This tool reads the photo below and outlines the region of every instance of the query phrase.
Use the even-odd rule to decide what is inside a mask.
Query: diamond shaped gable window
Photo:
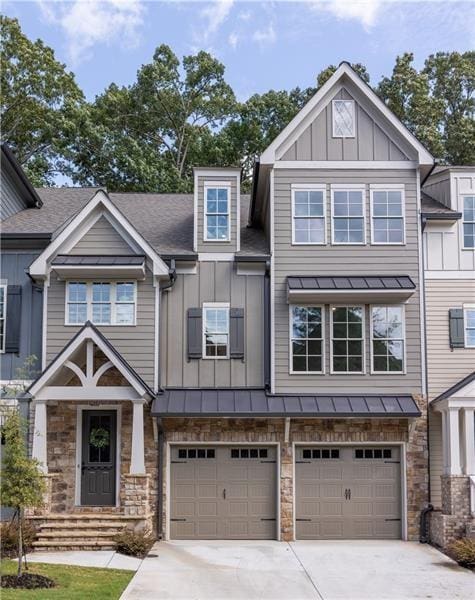
[[[355,135],[354,100],[333,100],[333,137],[354,137]]]

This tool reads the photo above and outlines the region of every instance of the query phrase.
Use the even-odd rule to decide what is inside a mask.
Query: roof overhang
[[[36,279],[46,279],[51,268],[53,259],[59,254],[67,254],[101,216],[105,216],[124,238],[136,254],[145,255],[147,263],[155,277],[160,278],[169,277],[169,268],[158,254],[112,202],[104,190],[99,190],[91,199],[70,221],[67,225],[53,240],[49,245],[35,260],[30,267],[29,274]]]
[[[43,202],[27,177],[23,169],[12,151],[7,144],[2,144],[1,149],[1,168],[8,170],[11,175],[14,179],[27,208],[41,208]]]
[[[467,401],[471,407],[475,408],[475,371],[474,371],[452,386],[433,400],[430,404],[437,410],[443,410],[450,406],[455,407],[467,407]]]
[[[158,417],[231,418],[352,418],[377,418],[394,419],[419,417],[421,413],[412,396],[408,395],[389,396],[377,395],[346,396],[340,395],[327,396],[323,395],[269,395],[262,389],[175,389],[166,390],[153,400],[151,414]]]
[[[388,302],[393,303],[407,301],[414,293],[417,287],[409,276],[348,276],[322,277],[318,276],[312,277],[303,277],[293,276],[287,278],[287,296],[288,302],[293,304],[306,303],[336,303],[342,301],[360,303]]]
[[[136,255],[128,256],[100,256],[58,255],[51,263],[52,270],[58,275],[59,279],[104,277],[112,279],[123,278],[129,278],[139,280],[144,280],[146,275],[145,266],[145,256]]]
[[[434,213],[426,212],[421,212],[421,218],[426,221],[432,221],[444,224],[451,225],[455,223],[462,218],[462,212],[452,212],[442,213],[432,212]]]

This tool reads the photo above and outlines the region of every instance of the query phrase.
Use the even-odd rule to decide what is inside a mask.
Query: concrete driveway
[[[123,600],[179,600],[331,600],[335,599],[350,600],[405,600],[421,598],[435,600],[471,599],[475,597],[475,576],[428,545],[396,541],[305,541],[290,543],[267,541],[247,541],[191,542],[162,542],[154,546],[148,558],[144,560],[122,597]]]

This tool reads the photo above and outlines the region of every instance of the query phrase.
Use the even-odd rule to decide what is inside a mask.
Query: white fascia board
[[[433,164],[434,158],[416,138],[387,107],[369,86],[363,82],[348,64],[342,63],[330,78],[316,93],[287,126],[268,147],[260,157],[261,164],[273,164],[277,161],[276,151],[285,143],[288,147],[296,140],[307,123],[307,119],[314,111],[325,96],[337,83],[343,75],[347,76],[363,95],[367,97],[389,122],[418,153],[419,164]]]
[[[95,195],[38,257],[31,265],[29,271],[31,276],[38,279],[43,279],[47,276],[49,269],[49,261],[56,255],[60,253],[61,249],[71,241],[80,239],[103,214],[113,224],[111,218],[120,226],[137,248],[144,252],[152,263],[153,267],[153,274],[158,277],[168,275],[168,267],[156,252],[131,224],[120,211],[111,201],[108,196],[103,190],[99,190]],[[101,207],[105,212],[101,213]]]
[[[28,391],[32,396],[36,396],[48,383],[51,379],[65,364],[77,349],[88,340],[92,340],[119,371],[141,397],[148,393],[141,383],[134,377],[131,374],[110,350],[93,329],[87,326],[54,360]],[[106,388],[102,388],[105,390],[104,395],[107,395]]]
[[[347,170],[356,169],[380,169],[411,170],[418,167],[418,163],[414,161],[353,161],[341,160],[339,161],[277,161],[274,166],[275,169],[333,169]]]

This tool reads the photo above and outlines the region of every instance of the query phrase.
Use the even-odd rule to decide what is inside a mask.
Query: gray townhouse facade
[[[428,413],[421,185],[433,167],[434,160],[345,62],[267,149],[255,165],[251,195],[241,194],[239,168],[195,168],[193,194],[122,194],[94,188],[37,189],[43,206],[16,211],[1,223],[5,237],[50,236],[47,246],[30,258],[27,277],[42,291],[41,371],[20,402],[29,406],[32,454],[41,462],[48,485],[45,506],[29,515],[39,525],[38,548],[108,547],[115,532],[124,526],[153,528],[161,539],[419,539],[421,512],[429,503]]]

